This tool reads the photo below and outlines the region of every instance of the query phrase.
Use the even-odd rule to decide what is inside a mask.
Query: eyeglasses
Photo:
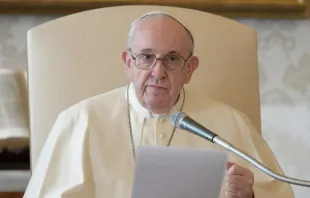
[[[146,70],[151,69],[155,66],[158,60],[161,60],[166,68],[169,70],[178,70],[184,67],[186,62],[189,60],[192,55],[192,52],[186,59],[181,56],[177,55],[168,55],[162,58],[160,58],[156,57],[156,55],[149,53],[144,53],[133,56],[131,49],[129,49],[130,54],[135,63],[136,67],[142,69]]]

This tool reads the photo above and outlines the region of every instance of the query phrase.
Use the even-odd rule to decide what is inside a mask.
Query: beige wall
[[[258,31],[259,39],[259,57],[262,113],[262,124],[263,134],[277,157],[277,158],[287,175],[310,180],[310,71],[310,20],[287,21],[271,20],[254,20],[244,19],[239,21],[252,27]],[[56,17],[40,16],[0,16],[0,67],[5,67],[26,69],[26,30]],[[307,198],[310,194],[310,189],[293,186],[297,198]]]

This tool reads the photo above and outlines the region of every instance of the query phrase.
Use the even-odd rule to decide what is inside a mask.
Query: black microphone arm
[[[310,181],[302,180],[297,179],[285,176],[274,172],[261,163],[259,162],[255,159],[226,141],[221,138],[216,134],[195,121],[189,117],[189,116],[182,112],[176,112],[171,115],[171,121],[175,127],[185,130],[201,137],[213,143],[215,143],[230,151],[244,159],[268,175],[274,178],[283,182],[300,186],[309,187],[310,187]]]

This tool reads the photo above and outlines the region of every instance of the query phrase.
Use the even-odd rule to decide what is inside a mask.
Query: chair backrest
[[[251,120],[260,133],[260,108],[256,32],[248,27],[233,20],[201,11],[181,8],[161,6],[143,6],[125,6],[102,8],[78,13],[53,20],[29,30],[27,36],[28,59],[29,100],[31,135],[31,156],[32,168],[34,167],[42,147],[58,114],[71,105],[81,100],[127,84],[128,80],[125,74],[125,67],[120,54],[126,47],[127,34],[132,21],[146,12],[157,10],[167,12],[182,22],[192,31],[195,42],[195,53],[200,59],[200,66],[187,88],[200,92],[215,99],[225,102],[246,114]]]

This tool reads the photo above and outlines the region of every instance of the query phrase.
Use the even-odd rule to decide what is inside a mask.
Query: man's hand
[[[227,193],[226,191],[227,198],[253,198],[253,191],[254,177],[253,172],[243,167],[231,162],[228,162],[227,167]]]

